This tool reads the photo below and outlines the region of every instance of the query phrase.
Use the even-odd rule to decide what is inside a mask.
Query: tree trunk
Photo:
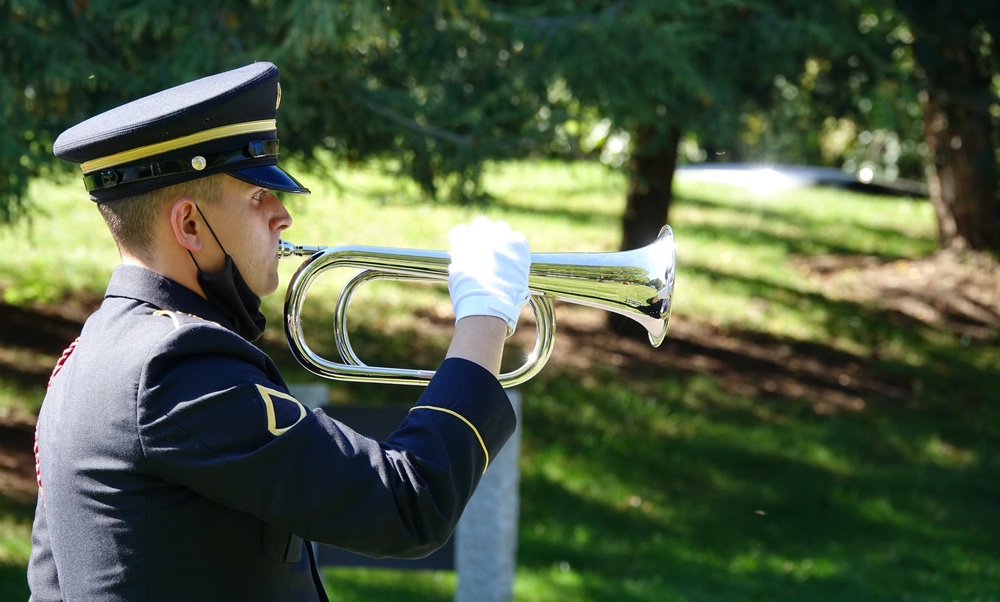
[[[930,157],[927,173],[929,195],[937,216],[939,241],[942,248],[968,248],[1000,254],[1000,201],[998,197],[998,178],[991,133],[992,126],[987,107],[968,106],[951,99],[947,91],[925,90],[921,95],[925,127],[925,139]]]
[[[653,241],[661,228],[667,221],[670,205],[673,199],[672,184],[677,162],[677,148],[680,138],[678,130],[671,129],[666,135],[656,136],[650,128],[643,128],[637,132],[637,143],[629,164],[629,183],[626,208],[623,217],[623,235],[620,250],[629,250],[643,246]]]
[[[928,190],[937,215],[939,242],[943,248],[968,248],[1000,254],[1000,195],[996,151],[999,140],[989,110],[996,97],[990,88],[994,75],[989,54],[989,37],[1000,34],[995,1],[952,3],[928,2],[921,0],[900,0],[899,5],[914,36],[912,47],[917,67],[916,73],[923,88],[919,98],[924,114],[924,136],[930,159],[927,168]]]
[[[673,198],[672,185],[677,162],[677,150],[680,138],[679,130],[672,128],[664,134],[658,134],[651,128],[640,128],[637,134],[637,141],[628,167],[629,181],[627,200],[622,222],[622,237],[621,250],[630,250],[644,246],[655,240],[662,226],[666,224],[670,206]],[[645,339],[647,335],[645,329],[626,317],[609,313],[608,324],[612,332],[626,336]]]

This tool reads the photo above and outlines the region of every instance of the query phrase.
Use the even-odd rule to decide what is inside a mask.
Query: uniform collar
[[[208,301],[190,289],[175,281],[149,269],[133,265],[119,265],[114,269],[106,291],[105,298],[117,297],[134,299],[154,306],[159,309],[175,311],[199,317],[219,324],[231,330],[235,330],[230,321]]]

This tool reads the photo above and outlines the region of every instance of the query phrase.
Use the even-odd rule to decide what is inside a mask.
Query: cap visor
[[[226,173],[245,182],[275,191],[305,194],[309,194],[310,190],[301,185],[298,181],[277,166],[262,166],[230,171]]]

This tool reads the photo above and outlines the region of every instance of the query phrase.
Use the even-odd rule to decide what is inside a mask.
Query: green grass
[[[823,189],[788,190],[764,197],[738,189],[681,180],[670,220],[677,236],[678,277],[671,333],[654,365],[620,366],[611,357],[589,368],[548,369],[521,387],[524,400],[520,528],[515,598],[521,602],[580,600],[637,602],[741,600],[1000,601],[1000,528],[995,517],[1000,504],[999,337],[971,339],[877,305],[858,302],[807,277],[797,262],[815,256],[873,256],[885,261],[917,259],[935,250],[933,213],[927,203]],[[370,168],[302,177],[315,190],[311,198],[287,198],[296,221],[286,238],[305,244],[362,244],[445,249],[448,229],[482,210],[421,202],[414,189]],[[497,202],[485,211],[525,232],[535,251],[611,251],[617,244],[626,182],[598,166],[521,163],[491,168],[485,186]],[[82,292],[99,295],[117,254],[99,219],[73,183],[37,183],[32,193],[47,214],[5,235],[10,253],[0,259],[0,286],[5,301],[25,306],[65,302]],[[353,335],[367,359],[397,365],[438,352],[447,339],[420,329],[408,307],[414,302],[432,312],[448,299],[439,288],[386,286],[356,302],[360,324]],[[456,575],[446,572],[329,568],[325,572],[334,600],[444,601],[452,599]],[[0,599],[22,597],[31,508],[8,500],[0,513]],[[415,389],[330,382],[332,400],[384,403],[416,397]],[[292,381],[315,381],[289,358],[280,328],[281,294],[264,302],[273,324],[264,343]],[[0,412],[31,414],[41,399],[42,387],[0,381]],[[325,343],[331,301],[343,277],[317,286],[312,328]],[[32,360],[52,365],[57,349]],[[286,262],[281,271],[286,283],[296,262]],[[745,347],[725,348],[721,338]]]

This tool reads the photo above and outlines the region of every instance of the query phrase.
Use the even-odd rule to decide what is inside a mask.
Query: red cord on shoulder
[[[47,384],[47,391],[51,386],[53,380],[75,348],[79,340],[79,336],[65,349],[54,367]]]
[[[42,499],[44,505],[44,491],[42,486],[41,469],[39,450],[38,425],[36,421],[33,451],[34,451],[36,475],[36,481],[39,488],[39,494]],[[47,390],[50,388],[54,379],[70,355],[74,350],[79,340],[79,336],[65,349],[54,367],[47,384]]]

